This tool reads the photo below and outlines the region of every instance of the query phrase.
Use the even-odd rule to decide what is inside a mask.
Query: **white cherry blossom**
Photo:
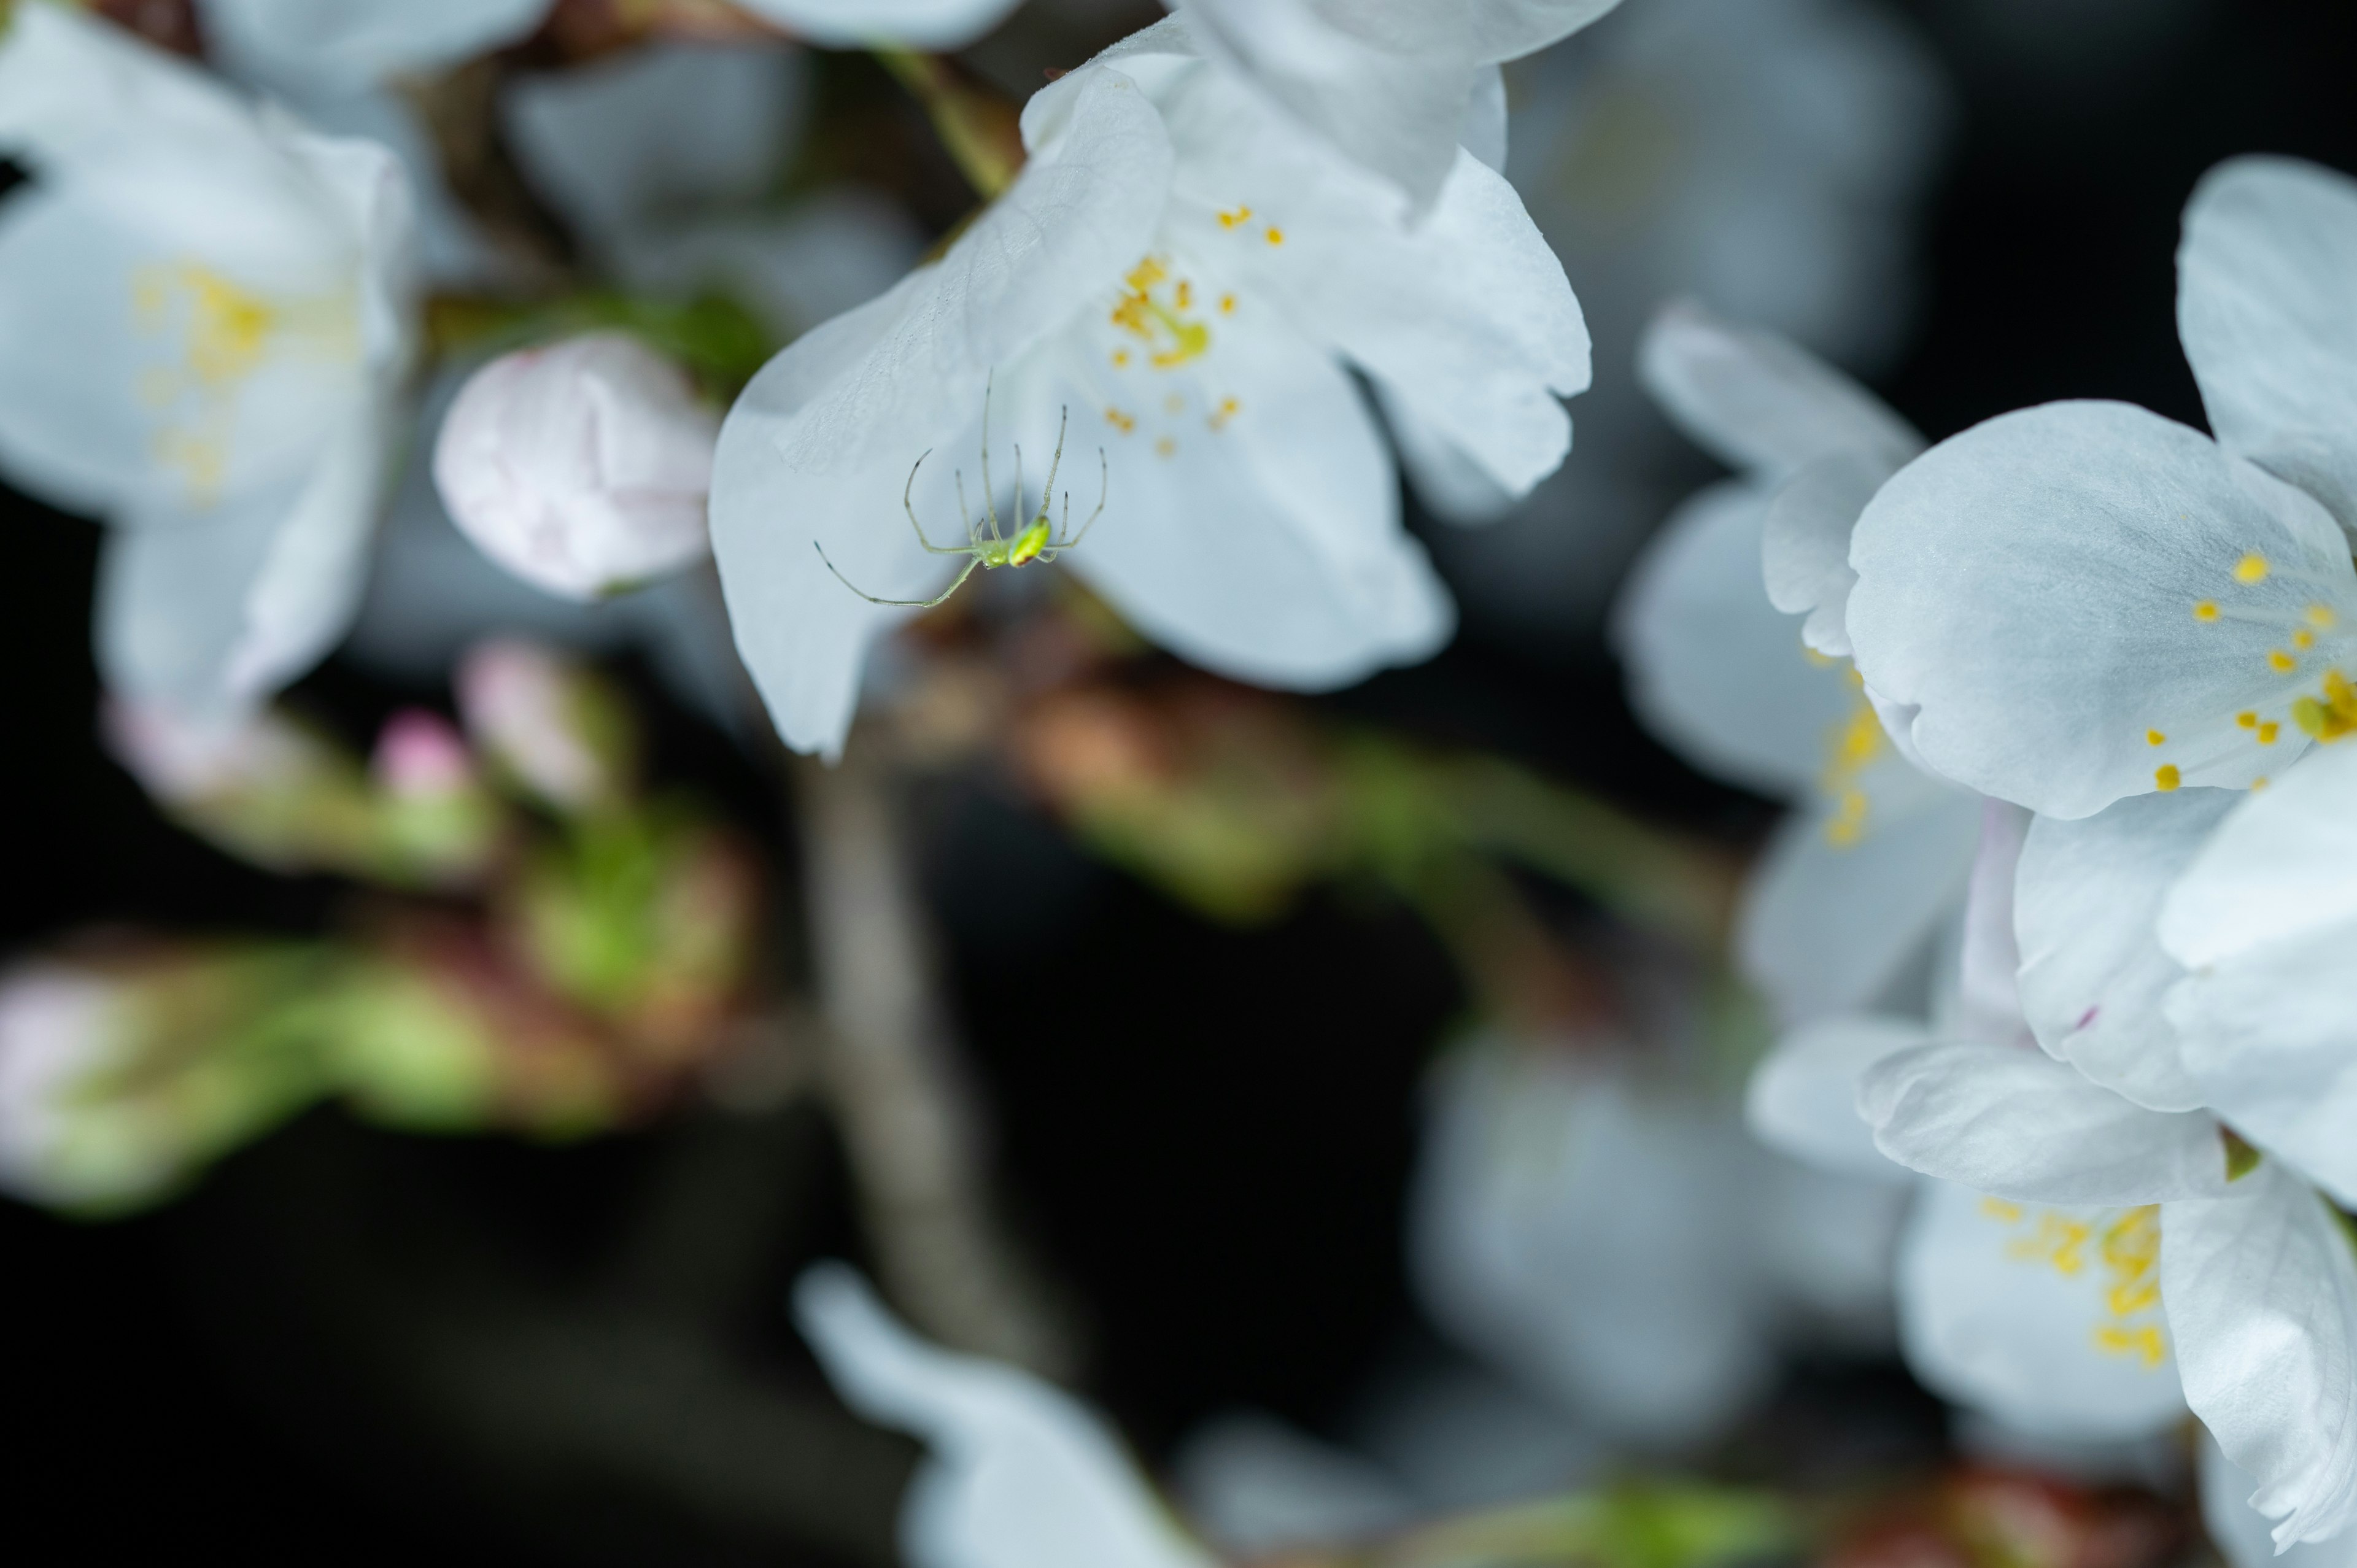
[[[2061,403],[2006,414],[1943,442],[1878,491],[1853,536],[1849,628],[1867,682],[1929,765],[1956,780],[2059,818],[2088,817],[2121,797],[2201,784],[2243,789],[2282,772],[2314,738],[2333,739],[2357,724],[2357,580],[2346,530],[2357,521],[2357,299],[2345,285],[2357,265],[2357,183],[2309,164],[2253,156],[2212,169],[2189,202],[2179,255],[2179,326],[2216,439],[2126,403]]]
[[[1727,325],[1692,304],[1666,308],[1646,337],[1640,369],[1655,397],[1694,437],[1738,469],[1740,477],[1697,495],[1657,535],[1624,592],[1615,628],[1637,709],[1654,729],[1709,772],[1796,804],[1747,889],[1737,940],[1746,971],[1790,1021],[1854,1009],[1871,1003],[1958,904],[1979,832],[1979,801],[1915,767],[1893,746],[1845,659],[1847,532],[1876,486],[1921,448],[1920,436],[1863,388],[1782,338]]]
[[[356,607],[412,346],[411,217],[407,188],[393,158],[373,145],[318,138],[177,59],[67,8],[22,5],[0,46],[0,147],[30,164],[36,179],[0,209],[0,460],[16,480],[65,507],[103,514],[114,525],[100,571],[97,645],[107,682],[128,698],[207,714],[248,706],[307,669],[340,637]]]
[[[1497,65],[1544,48],[1610,11],[1620,0],[1172,0],[1210,53],[1249,81],[1265,98],[1340,152],[1407,192],[1419,213],[1430,209],[1451,175],[1461,142],[1497,167],[1504,159],[1506,102]]]
[[[931,1451],[901,1505],[900,1546],[911,1568],[1216,1568],[1216,1559],[1186,1537],[1164,1510],[1106,1422],[1066,1393],[1010,1365],[947,1351],[920,1339],[890,1316],[864,1280],[844,1264],[821,1264],[803,1274],[794,1289],[795,1320],[843,1399],[863,1417],[920,1436]]]
[[[754,380],[723,426],[711,523],[739,647],[785,738],[799,749],[835,751],[849,725],[867,643],[909,613],[862,597],[922,600],[942,592],[957,568],[920,544],[959,541],[985,506],[979,460],[987,400],[993,479],[1006,486],[1019,443],[1036,485],[1061,431],[1065,448],[1052,521],[1071,493],[1078,529],[1103,494],[1106,511],[1064,562],[1155,640],[1227,675],[1287,688],[1329,688],[1433,652],[1452,628],[1452,609],[1423,552],[1400,528],[1395,478],[1350,367],[1408,403],[1501,486],[1526,489],[1564,457],[1570,429],[1559,398],[1587,384],[1587,338],[1569,285],[1501,178],[1461,154],[1429,220],[1410,231],[1398,194],[1297,134],[1194,50],[1175,17],[1137,35],[1035,96],[1023,117],[1029,164],[936,263],[791,345]],[[1030,516],[1043,498],[1000,488],[988,499],[1001,515]]]

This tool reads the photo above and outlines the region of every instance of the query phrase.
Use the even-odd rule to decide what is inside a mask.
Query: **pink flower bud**
[[[628,765],[628,720],[593,679],[537,645],[511,639],[475,645],[463,659],[455,677],[459,705],[468,730],[483,751],[541,798],[563,810],[587,810],[608,801],[621,789]]]
[[[372,759],[374,776],[390,793],[408,800],[452,796],[470,787],[476,778],[472,758],[462,738],[447,721],[428,710],[408,707],[391,716],[380,734]]]
[[[479,548],[507,570],[553,595],[587,601],[681,569],[709,553],[705,513],[719,419],[696,399],[683,372],[630,336],[606,331],[505,355],[480,369],[466,383],[444,421],[434,456],[435,481],[449,514]]]
[[[42,960],[23,962],[0,977],[0,1186],[27,1196],[48,1197],[53,1182],[52,1165],[70,1139],[75,1096],[111,1064],[119,1042],[114,989],[95,975],[58,961]]]

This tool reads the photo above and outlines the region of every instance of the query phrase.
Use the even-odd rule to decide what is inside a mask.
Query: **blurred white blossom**
[[[307,668],[341,637],[357,605],[412,349],[411,207],[399,166],[379,146],[317,137],[189,67],[103,24],[50,4],[23,5],[0,46],[0,149],[30,164],[36,179],[0,208],[0,459],[16,479],[61,505],[102,513],[115,525],[101,568],[97,641],[108,683],[131,700],[211,714],[253,703]]]
[[[1867,498],[1923,444],[1914,431],[1863,388],[1781,338],[1726,324],[1689,303],[1662,312],[1644,338],[1640,365],[1647,387],[1683,429],[1738,472],[1688,501],[1652,540],[1623,590],[1613,628],[1635,708],[1650,727],[1701,768],[1795,805],[1746,886],[1737,936],[1742,967],[1789,1022],[1860,1008],[1883,996],[1959,906],[1981,824],[1978,798],[1916,768],[1892,743],[1847,660],[1848,535]]]
[[[453,520],[485,553],[510,571],[550,593],[582,600],[606,596],[689,566],[710,552],[704,516],[719,416],[700,401],[685,373],[629,335],[608,331],[511,352],[474,371],[442,422],[435,456],[436,484]]]
[[[864,1417],[918,1435],[931,1451],[901,1505],[900,1546],[912,1568],[1215,1568],[1215,1559],[1186,1537],[1163,1509],[1105,1421],[1060,1391],[1010,1365],[946,1351],[918,1338],[888,1314],[864,1280],[843,1264],[823,1264],[806,1273],[794,1288],[795,1320],[845,1402]]]
[[[868,603],[834,576],[812,543],[866,594],[915,600],[941,591],[952,570],[921,547],[900,502],[913,478],[912,505],[937,540],[956,540],[985,498],[978,483],[958,502],[957,478],[979,447],[986,386],[996,435],[1030,449],[1032,477],[1071,415],[1055,515],[1068,491],[1086,518],[1102,450],[1107,512],[1069,564],[1151,638],[1218,671],[1273,685],[1327,688],[1434,650],[1453,618],[1421,549],[1401,531],[1391,467],[1346,363],[1415,408],[1457,450],[1507,489],[1524,489],[1563,458],[1570,424],[1557,398],[1587,384],[1586,335],[1568,285],[1508,187],[1462,154],[1431,218],[1411,231],[1398,194],[1306,139],[1194,51],[1175,18],[1137,35],[1035,96],[1023,117],[1030,163],[937,263],[792,345],[748,386],[725,425],[714,486],[714,538],[740,649],[790,745],[834,752],[848,728],[867,643],[908,612]]]

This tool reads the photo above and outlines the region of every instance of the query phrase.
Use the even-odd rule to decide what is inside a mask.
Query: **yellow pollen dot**
[[[2170,792],[2179,789],[2181,781],[2180,770],[2174,765],[2163,765],[2155,771],[2156,788],[2162,792]]]
[[[1129,351],[1125,349],[1115,349],[1111,356],[1113,365],[1116,368],[1125,368],[1130,363],[1131,358]]]
[[[1232,210],[1219,212],[1218,216],[1220,223],[1224,228],[1232,230],[1252,218],[1252,209],[1247,206],[1241,206]]]
[[[2311,604],[2305,611],[2306,618],[2311,625],[2319,629],[2329,629],[2334,626],[2337,618],[2330,607],[2321,604]]]
[[[1183,309],[1191,308],[1193,298],[1191,281],[1181,279],[1176,286],[1176,298],[1178,308]]]
[[[2270,650],[2267,657],[2270,667],[2279,672],[2289,672],[2297,669],[2297,660],[2288,653],[2280,650]]]
[[[1266,231],[1266,242],[1273,246],[1281,245],[1285,240],[1285,234],[1281,229],[1272,225]]]
[[[2313,646],[2315,639],[2314,633],[2303,627],[2294,628],[2291,637],[2291,641],[2296,648],[2306,650]]]
[[[1125,435],[1133,433],[1135,424],[1135,417],[1114,407],[1108,407],[1105,412],[1106,421]]]
[[[2263,789],[2267,787],[2269,781],[2266,776],[2259,776],[2255,778],[2250,787],[2255,791]]]
[[[1219,302],[1218,307],[1222,314],[1232,314],[1237,305],[1236,296],[1231,293],[1222,295]]]
[[[2265,580],[2269,574],[2269,564],[2264,556],[2256,553],[2245,553],[2234,566],[2232,575],[2236,582],[2245,585],[2255,585]]]
[[[2010,1224],[2018,1222],[2023,1218],[2024,1210],[2020,1205],[2006,1200],[1984,1197],[1981,1201],[1981,1209],[1984,1215],[2003,1223]]]
[[[2246,711],[2236,714],[2236,722],[2241,727],[2251,728],[2255,726],[2258,721],[2255,712]]]
[[[2304,696],[2293,702],[2289,714],[2294,724],[2311,737],[2326,743],[2335,742],[2357,729],[2357,689],[2339,670],[2328,670],[2324,674],[2320,697]]]
[[[1240,411],[1240,403],[1235,397],[1231,396],[1222,399],[1216,410],[1208,416],[1207,423],[1211,430],[1216,433],[1223,430]]]
[[[2148,745],[2156,746],[2163,745],[2167,737],[2163,733],[2156,729],[2148,729],[2146,736]]]
[[[2263,745],[2271,745],[2276,741],[2279,733],[2279,725],[2276,722],[2270,721],[2256,725],[2256,740]]]
[[[1178,448],[1174,439],[1165,436],[1157,441],[1155,447],[1157,456],[1167,458],[1172,456]]]
[[[2203,600],[2196,603],[2192,609],[2194,618],[2204,623],[2214,622],[2219,617],[2219,607],[2212,601]]]

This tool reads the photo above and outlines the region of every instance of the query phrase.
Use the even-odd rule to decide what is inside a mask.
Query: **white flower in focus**
[[[709,553],[705,510],[719,419],[698,399],[685,373],[626,333],[597,333],[511,353],[482,366],[467,382],[443,422],[435,456],[435,480],[452,519],[484,552],[509,570],[551,593],[582,601],[602,597],[680,570]]]
[[[1635,707],[1650,726],[1707,772],[1797,805],[1751,877],[1738,918],[1738,950],[1744,969],[1788,1022],[1857,1009],[1875,1002],[1958,905],[1981,828],[1978,800],[1915,767],[1894,746],[1846,658],[1848,532],[1874,489],[1921,446],[1913,430],[1859,385],[1779,337],[1735,328],[1689,303],[1665,308],[1644,338],[1640,371],[1655,398],[1693,437],[1736,468],[1739,477],[1698,494],[1656,536],[1625,589],[1613,625]]]
[[[313,136],[182,63],[102,23],[49,4],[25,4],[0,43],[0,149],[28,163],[36,178],[0,207],[0,466],[58,505],[103,514],[114,525],[100,571],[96,642],[108,685],[127,699],[210,715],[253,704],[313,664],[342,635],[358,602],[403,380],[411,357],[410,202],[397,166],[380,147]]]
[[[2287,1158],[2255,1151],[2203,1109],[2160,1111],[2139,1105],[2078,1069],[1990,1026],[2013,971],[2000,950],[2028,905],[1997,915],[1995,875],[1977,876],[1964,970],[1967,1007],[1930,1040],[1889,1051],[1860,1074],[1856,1103],[1883,1155],[1955,1188],[1932,1187],[1912,1225],[1900,1289],[1910,1356],[1926,1380],[2018,1426],[2071,1436],[2130,1436],[2172,1420],[2177,1398],[2165,1375],[2173,1360],[2183,1399],[2233,1461],[2258,1481],[2251,1503],[2273,1521],[2278,1545],[2332,1539],[2357,1520],[2357,1257],[2347,1225]],[[2149,925],[2164,886],[2147,878],[2086,918],[2126,930]],[[1763,1070],[1796,1076],[1811,1054],[1830,1061],[1833,1041],[1803,1033]],[[2208,1047],[2183,1028],[2148,1036],[2149,1049],[2178,1049],[2188,1071]],[[1998,1258],[2038,1265],[2039,1291],[2002,1285]],[[2080,958],[2100,961],[2133,946],[2117,932],[2090,938]],[[2156,858],[2183,857],[2187,835],[2169,824],[2152,837]],[[2125,1000],[2145,994],[2139,962],[2111,967]],[[1976,1226],[1985,1234],[1978,1265],[1935,1235],[1967,1238]],[[2100,1050],[2088,1058],[2101,1071],[2118,1063]],[[2026,875],[2010,891],[2027,901]]]
[[[1095,506],[1102,449],[1107,510],[1066,563],[1150,637],[1195,661],[1236,678],[1300,690],[1334,687],[1436,650],[1454,618],[1422,550],[1401,530],[1393,469],[1348,366],[1386,388],[1509,489],[1527,489],[1568,449],[1569,422],[1558,398],[1587,384],[1586,338],[1570,288],[1502,179],[1461,154],[1430,219],[1411,231],[1398,195],[1290,129],[1191,48],[1174,19],[1144,31],[1035,96],[1023,117],[1028,165],[938,263],[796,342],[755,378],[724,425],[714,485],[713,535],[740,649],[790,745],[834,752],[849,725],[866,644],[909,613],[861,598],[925,599],[942,590],[957,568],[922,547],[902,506],[904,489],[934,544],[958,543],[985,503],[978,455],[987,385],[996,509],[1010,516],[1011,446],[1022,446],[1036,486],[1069,413],[1055,516],[1071,494],[1076,529]]]
[[[812,42],[832,48],[855,48],[888,45],[930,49],[954,49],[974,42],[1015,9],[1020,0],[737,0],[743,9]]]
[[[2008,413],[1941,443],[1882,489],[1858,525],[1849,559],[1858,576],[1848,616],[1860,669],[1931,767],[1964,783],[2059,818],[2087,817],[2123,797],[2201,784],[2242,789],[2280,773],[2310,744],[2357,726],[2357,582],[2347,530],[2357,525],[2357,183],[2313,166],[2278,158],[2236,158],[2207,174],[2188,205],[2179,261],[2179,333],[2217,439],[2126,403],[2066,402]]]
[[[1504,157],[1506,102],[1498,65],[1544,49],[1610,11],[1620,0],[1170,0],[1211,53],[1331,147],[1405,190],[1419,214],[1430,209],[1451,174],[1461,142],[1495,168]]]
[[[901,1505],[900,1546],[912,1568],[1215,1568],[1215,1559],[1187,1539],[1168,1518],[1106,1423],[1068,1395],[1013,1366],[946,1351],[918,1338],[890,1316],[859,1275],[841,1264],[823,1264],[803,1274],[794,1290],[795,1320],[845,1402],[867,1419],[919,1435],[931,1451]]]

